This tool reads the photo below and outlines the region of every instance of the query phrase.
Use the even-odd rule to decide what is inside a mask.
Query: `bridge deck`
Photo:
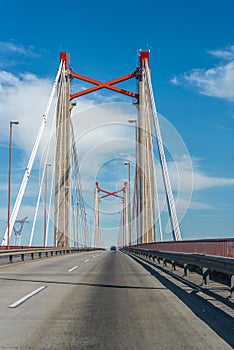
[[[202,298],[194,291],[181,283],[179,285],[170,280],[160,271],[153,271],[150,267],[146,268],[125,254],[114,252],[90,252],[56,257],[6,266],[0,269],[1,288],[0,293],[0,313],[5,316],[0,318],[0,330],[1,348],[48,349],[133,349],[214,349],[230,349],[234,346],[233,325],[233,318],[209,303],[209,301]],[[22,297],[42,287],[46,287],[17,306],[8,308]]]

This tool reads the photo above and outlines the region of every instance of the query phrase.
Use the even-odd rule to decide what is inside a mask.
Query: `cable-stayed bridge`
[[[8,217],[6,230],[2,239],[0,254],[0,277],[2,285],[0,306],[5,316],[0,323],[2,346],[6,348],[61,349],[124,349],[130,346],[135,349],[142,349],[149,346],[155,349],[231,349],[234,344],[233,334],[234,250],[234,239],[222,239],[184,241],[176,209],[176,199],[172,188],[151,78],[149,51],[140,51],[138,65],[135,71],[118,78],[104,82],[76,73],[70,66],[68,53],[60,52],[60,63],[49,98],[25,171],[18,193],[11,209],[11,149],[10,156],[8,194]],[[134,149],[135,153],[134,163],[124,162],[128,167],[128,178],[117,188],[107,189],[106,184],[99,181],[93,182],[93,230],[89,222],[79,156],[79,149],[72,117],[76,99],[103,89],[127,96],[135,106],[136,117],[128,121],[134,125],[135,139]],[[117,248],[113,246],[111,251],[103,251],[101,203],[111,196],[121,202],[120,221],[118,229]],[[171,235],[170,242],[163,242],[165,228],[160,215],[162,209],[158,188],[159,180],[163,184],[166,207]],[[35,174],[33,169],[39,158],[40,164],[39,184],[34,206],[29,199],[27,190]],[[131,79],[136,79],[137,87],[135,92],[116,86]],[[30,219],[32,223],[27,243],[22,246],[20,236]],[[76,79],[90,85],[72,93],[71,82]],[[23,203],[33,208],[33,216],[21,219]],[[15,329],[12,322],[18,316],[21,320]],[[130,181],[131,164],[134,169],[134,181]],[[155,169],[159,164],[161,171],[161,181]],[[6,265],[8,257],[17,264]],[[37,319],[35,313],[40,315]]]
[[[45,141],[44,135],[47,131],[48,138],[43,156],[40,183],[31,232],[28,245],[32,246],[34,241],[35,229],[40,216],[39,211],[42,196],[44,201],[44,232],[43,243],[46,248],[48,244],[49,225],[54,224],[53,237],[53,246],[58,247],[78,246],[81,238],[80,244],[86,245],[88,227],[84,197],[82,190],[82,181],[79,168],[79,160],[74,130],[71,115],[75,99],[102,89],[107,89],[130,97],[136,106],[136,117],[135,121],[136,137],[136,153],[134,190],[130,198],[130,183],[125,182],[123,186],[123,201],[122,226],[119,240],[120,246],[138,243],[145,243],[156,242],[156,228],[155,211],[157,206],[155,202],[158,197],[155,170],[155,150],[153,144],[154,135],[156,135],[158,153],[161,166],[168,213],[171,224],[172,240],[182,240],[167,165],[155,102],[149,65],[149,52],[140,51],[139,65],[134,72],[113,80],[104,83],[76,73],[69,66],[68,53],[60,53],[60,64],[45,112],[42,117],[41,125],[36,138],[15,203],[13,207],[5,234],[2,241],[2,246],[9,245],[15,223],[18,218],[21,206],[31,175],[34,163],[41,146]],[[99,201],[98,197],[99,189],[98,186],[95,190],[94,209],[94,232],[93,241],[96,247],[101,246],[100,229]],[[92,84],[93,86],[75,93],[71,93],[71,79],[78,79]],[[122,89],[115,85],[130,79],[136,79],[138,86],[137,93]],[[162,237],[162,225],[158,214],[158,226]],[[47,127],[49,117],[53,119],[50,125],[50,131]],[[80,231],[78,236],[78,227]]]

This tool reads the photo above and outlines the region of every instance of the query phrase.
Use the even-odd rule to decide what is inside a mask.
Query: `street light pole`
[[[122,249],[125,245],[125,238],[126,228],[125,224],[126,226],[125,209],[124,200],[121,202],[123,202],[122,215]]]
[[[128,228],[128,239],[126,241],[127,244],[130,245],[131,245],[131,184],[130,167],[130,163],[129,161],[124,163],[124,164],[128,166],[128,199],[128,203],[126,203],[126,206],[128,206],[128,211],[127,209],[128,214],[126,218],[127,222],[126,224]]]
[[[51,166],[51,164],[46,164],[45,167],[45,185],[44,202],[44,249],[46,246],[46,240],[47,224],[47,168]]]
[[[11,226],[10,219],[10,208],[11,190],[11,177],[12,159],[12,127],[13,123],[15,125],[19,124],[19,121],[15,120],[11,121],[10,122],[10,131],[9,150],[9,163],[8,182],[8,224],[7,245],[7,249],[11,248],[10,247],[10,224]]]
[[[79,247],[78,241],[79,239],[79,208],[80,202],[77,202],[76,211],[76,247]]]
[[[130,202],[125,204],[128,205],[128,219],[127,217],[128,223],[125,223],[128,225],[129,235],[129,242],[127,242],[127,244],[131,245],[131,203],[130,205],[131,201],[131,186],[130,169],[130,164],[129,160],[128,162],[123,163],[128,166],[128,201]]]
[[[85,215],[84,230],[84,246],[87,247],[87,213],[86,212],[84,213]]]

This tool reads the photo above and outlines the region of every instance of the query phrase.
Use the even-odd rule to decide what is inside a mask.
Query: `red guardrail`
[[[234,257],[234,238],[225,238],[223,239],[209,239],[197,240],[175,241],[161,242],[147,243],[139,244],[131,247],[137,247],[137,248],[154,250],[161,251],[173,252],[194,253],[202,254],[219,256],[228,257]]]

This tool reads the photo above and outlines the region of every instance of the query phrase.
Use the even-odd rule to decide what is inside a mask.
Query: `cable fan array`
[[[132,230],[132,245],[143,243],[156,242],[156,227],[159,233],[159,239],[163,242],[163,225],[161,215],[163,209],[160,205],[160,199],[158,185],[159,179],[156,170],[157,158],[161,167],[161,175],[164,188],[164,193],[167,210],[171,226],[172,240],[181,240],[181,236],[179,224],[176,211],[174,198],[170,181],[167,163],[161,134],[152,85],[150,70],[148,64],[148,60],[145,60],[140,73],[138,112],[138,119],[136,125],[136,160],[135,171],[134,192],[132,197],[131,210],[131,214],[130,218]],[[119,242],[123,242],[122,236],[125,228],[119,230]]]
[[[84,198],[83,196],[75,138],[71,117],[66,121],[65,111],[67,107],[66,91],[67,87],[66,82],[66,72],[63,61],[61,61],[54,82],[46,108],[45,112],[42,117],[41,124],[27,164],[19,190],[12,211],[10,222],[10,229],[9,236],[11,237],[14,225],[21,212],[23,205],[25,194],[30,184],[30,181],[35,180],[35,171],[39,178],[35,204],[31,199],[30,204],[30,212],[34,211],[34,215],[28,218],[31,225],[30,234],[24,237],[22,236],[23,245],[34,246],[38,246],[59,245],[55,238],[55,228],[58,224],[56,221],[56,204],[64,209],[61,216],[69,216],[70,225],[61,230],[65,236],[69,246],[82,247],[87,245],[87,236],[88,230]],[[70,189],[60,186],[56,189],[56,171],[61,180],[69,176]],[[56,191],[59,199],[59,192],[64,190],[67,194],[67,204],[63,207],[63,203],[58,203],[54,200]],[[58,142],[60,132],[64,133],[64,141],[67,147]],[[1,246],[6,245],[8,234],[8,230],[6,230]],[[64,164],[66,164],[66,170],[69,169],[69,173],[64,174]],[[69,150],[69,154],[64,153],[64,149]],[[41,166],[37,168],[39,162],[41,162]],[[66,128],[60,128],[61,124]],[[71,158],[71,163],[67,163]]]

